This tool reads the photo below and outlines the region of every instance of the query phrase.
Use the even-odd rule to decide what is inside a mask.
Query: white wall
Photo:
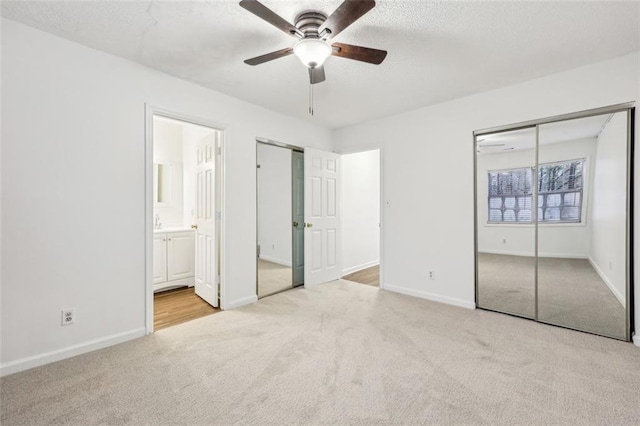
[[[297,145],[331,149],[331,132],[308,122],[290,118],[161,73],[123,59],[77,44],[2,18],[2,281],[2,350],[0,357],[3,374],[145,334],[145,103],[222,124],[225,129],[225,239],[223,251],[223,307],[227,308],[255,301],[256,171],[255,138],[259,136]],[[77,324],[60,327],[61,309],[76,307]]]
[[[489,224],[487,203],[488,199],[488,171],[535,166],[535,149],[478,155],[478,250],[482,252],[526,256],[533,256],[535,252],[535,227],[531,224]],[[588,258],[590,242],[590,223],[587,210],[591,200],[589,196],[591,185],[595,139],[588,139],[541,145],[539,151],[539,163],[545,163],[582,158],[586,158],[584,177],[582,224],[539,224],[539,255],[545,257]]]
[[[154,164],[160,164],[170,168],[171,178],[171,199],[165,202],[158,204],[154,204],[154,219],[157,214],[163,227],[164,226],[179,226],[183,225],[183,144],[182,125],[156,119],[153,124],[154,141],[153,160]],[[158,178],[154,173],[154,180]]]
[[[590,251],[590,258],[593,265],[621,302],[625,302],[626,286],[625,260],[626,240],[626,206],[627,200],[626,185],[627,124],[626,113],[619,113],[614,115],[598,138],[596,155],[595,174],[593,193],[594,202],[591,214],[592,228],[592,243]]]
[[[342,194],[341,198],[342,208],[342,263],[344,275],[378,264],[380,257],[379,225],[380,221],[380,150],[368,151],[349,154],[341,156],[342,174]]]
[[[260,257],[265,260],[292,267],[292,150],[258,143],[257,148],[258,163],[261,167],[257,169],[258,179],[258,243],[260,247]]]
[[[386,289],[469,307],[474,307],[473,147],[473,131],[503,125],[626,102],[640,99],[640,55],[636,53],[499,89],[337,130],[333,136],[338,151],[347,152],[383,147],[384,151],[384,173],[383,193],[391,205],[385,208],[383,228],[385,262],[382,280]],[[640,328],[640,285],[636,294],[636,328]],[[442,185],[442,176],[449,176],[452,169],[456,172],[447,185]],[[435,271],[435,280],[428,280],[425,273],[429,270]],[[640,217],[640,209],[636,209],[636,218]],[[640,186],[636,186],[637,195],[640,191]]]
[[[154,143],[153,162],[158,163],[177,162],[182,163],[183,159],[183,129],[181,124],[165,121],[162,118],[154,120],[153,128],[154,136]]]

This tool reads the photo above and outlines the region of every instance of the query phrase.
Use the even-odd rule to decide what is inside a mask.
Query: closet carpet
[[[640,425],[640,349],[631,344],[481,310],[469,310],[397,294],[346,281],[337,281],[307,289],[299,288],[260,300],[251,306],[212,315],[166,329],[136,340],[0,379],[2,425],[74,424],[137,425],[270,425],[315,424],[334,425],[495,424]]]

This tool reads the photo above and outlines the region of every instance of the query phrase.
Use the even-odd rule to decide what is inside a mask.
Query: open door
[[[304,241],[305,275],[305,286],[317,284],[339,279],[343,273],[340,263],[340,222],[339,218],[340,206],[340,155],[306,147],[304,155],[304,167],[305,185],[304,196],[305,236]]]
[[[303,284],[304,280],[304,189],[304,156],[302,152],[292,151],[292,189],[293,245],[292,243],[293,251],[293,286],[297,286]]]
[[[196,183],[197,181],[196,196],[196,241],[195,256],[196,260],[195,275],[195,293],[212,306],[218,307],[218,274],[216,270],[216,211],[215,207],[216,193],[215,165],[218,152],[220,132],[216,132],[198,141],[197,148]]]

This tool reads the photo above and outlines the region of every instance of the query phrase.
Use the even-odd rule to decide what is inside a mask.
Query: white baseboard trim
[[[395,292],[411,296],[460,307],[471,309],[475,309],[476,307],[475,303],[467,301],[461,299],[453,298],[432,293],[415,290],[388,284],[385,284],[384,290]]]
[[[620,293],[610,281],[604,272],[590,256],[588,259],[591,265],[598,274],[602,280],[617,299],[622,306],[626,308],[626,303],[623,296]]]
[[[257,295],[254,295],[236,300],[226,304],[223,308],[225,310],[235,309],[240,307],[254,303],[258,301]]]
[[[639,347],[640,347],[640,335],[636,334],[635,334],[632,339],[634,344],[635,345]]]
[[[491,254],[506,255],[528,257],[533,257],[536,255],[532,252],[517,252],[502,250],[480,250],[479,248],[478,252],[481,253]],[[555,258],[580,259],[588,259],[588,255],[575,254],[549,253],[539,252],[538,257]]]
[[[288,267],[292,267],[292,262],[284,260],[277,258],[273,258],[268,256],[260,255],[259,258],[266,261]]]
[[[373,260],[375,261],[366,262],[366,263],[351,267],[342,270],[342,276],[348,275],[361,270],[378,265],[380,264],[379,260]]]
[[[77,344],[64,348],[8,362],[0,365],[0,377],[16,373],[47,364],[73,357],[79,355],[122,343],[131,340],[145,336],[145,328],[143,327],[137,329]]]

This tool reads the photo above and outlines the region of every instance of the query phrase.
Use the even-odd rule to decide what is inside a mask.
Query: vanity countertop
[[[162,233],[179,232],[192,231],[193,229],[188,226],[170,226],[168,227],[163,227],[159,229],[155,229],[153,230],[154,234]]]

